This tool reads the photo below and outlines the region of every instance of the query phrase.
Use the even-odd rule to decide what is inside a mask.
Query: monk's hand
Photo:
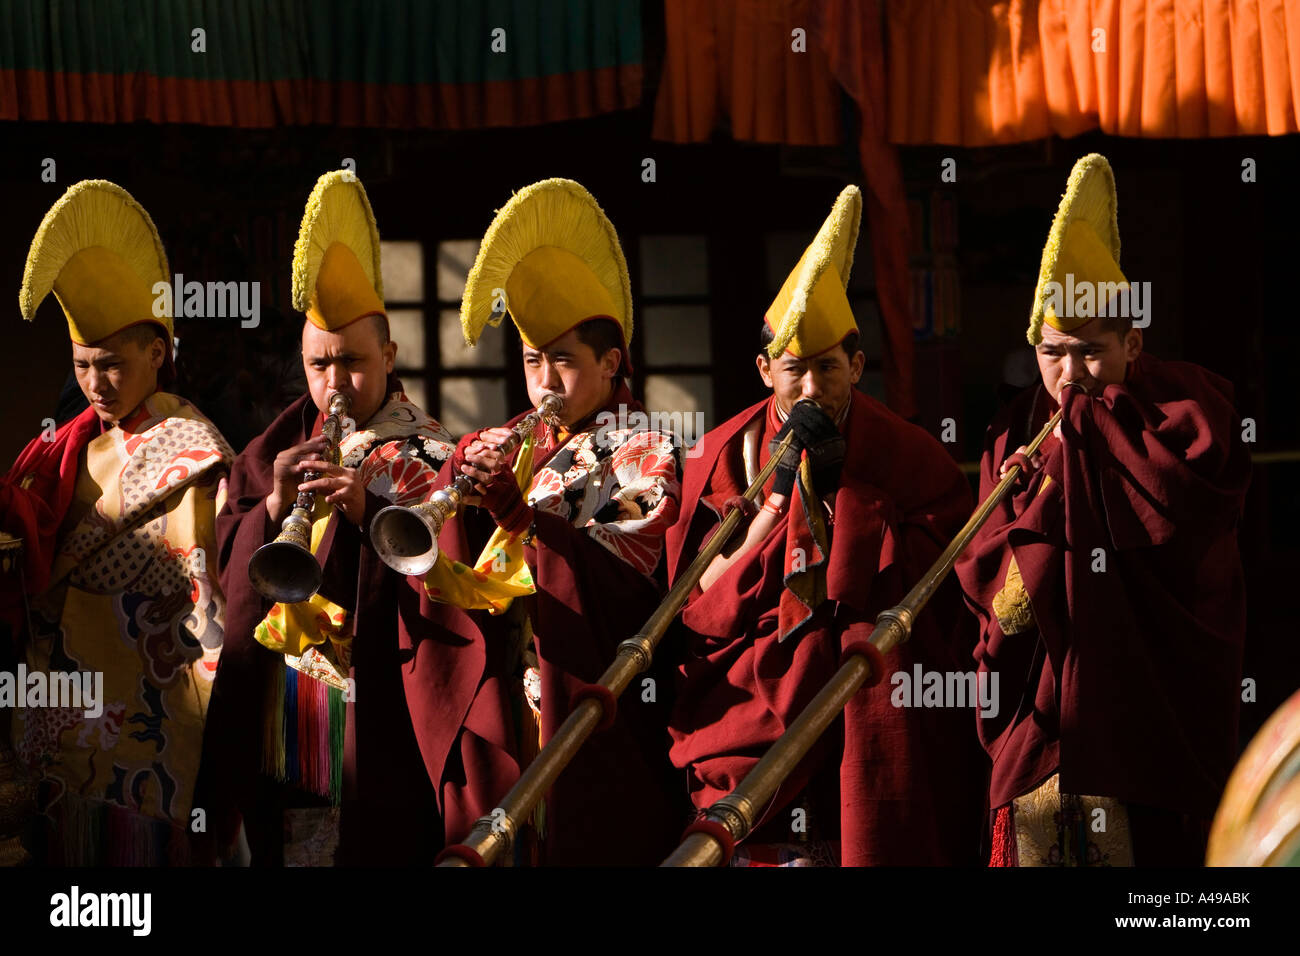
[[[1086,397],[1091,394],[1086,386],[1081,383],[1071,381],[1063,383],[1058,394],[1058,404],[1063,405],[1069,392],[1074,391],[1080,393]],[[1058,422],[1051,435],[1058,440],[1064,441],[1062,422]]]
[[[1021,483],[1042,467],[1043,459],[1041,452],[1036,453],[1030,458],[1027,453],[1027,446],[1022,445],[1004,461],[1000,469],[999,478],[1001,479],[1013,465],[1019,465],[1021,469],[1017,483]]]
[[[827,495],[838,489],[844,461],[846,442],[833,420],[821,407],[812,402],[798,402],[791,410],[789,420],[808,455],[814,488],[819,495]]]
[[[509,474],[511,470],[508,465],[507,456],[499,450],[499,446],[510,438],[511,430],[499,428],[490,428],[484,430],[464,448],[463,461],[459,466],[459,472],[473,479],[480,494],[503,471]]]
[[[317,457],[300,463],[303,470],[317,473],[318,478],[298,484],[298,490],[324,495],[324,500],[338,510],[354,525],[361,526],[366,511],[365,485],[358,470],[335,465]]]
[[[273,463],[273,487],[266,500],[267,512],[273,522],[280,522],[293,506],[304,469],[301,464],[308,459],[317,459],[326,451],[327,441],[322,435],[308,441],[291,447],[279,453]]]
[[[775,469],[772,490],[773,494],[788,496],[792,493],[799,467],[803,449],[793,425],[792,419],[788,418],[769,446],[769,454],[776,454],[782,441],[793,432],[793,437],[787,450],[781,457]]]
[[[733,495],[723,503],[723,519],[725,520],[733,510],[740,510],[742,518],[747,519],[754,518],[760,507],[750,499],[746,498],[742,495]]]

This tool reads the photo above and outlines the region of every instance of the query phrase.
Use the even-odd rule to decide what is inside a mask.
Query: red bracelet
[[[770,514],[776,517],[780,517],[784,513],[783,509],[771,507],[771,501],[767,499],[764,503],[761,510]]]

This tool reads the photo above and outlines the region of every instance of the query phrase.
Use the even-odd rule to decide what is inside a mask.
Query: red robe
[[[782,641],[778,632],[786,566],[788,514],[762,544],[727,570],[702,597],[697,590],[682,619],[693,633],[671,726],[673,764],[689,770],[693,802],[702,810],[734,788],[837,670],[842,647],[870,636],[878,612],[897,603],[932,563],[971,511],[969,485],[938,441],[856,390],[843,430],[848,442],[840,487],[834,496],[830,547],[826,559],[826,598],[807,621]],[[887,675],[881,685],[860,691],[773,801],[765,816],[772,824],[756,840],[791,841],[789,802],[804,791],[819,815],[821,836],[838,840],[842,865],[974,863],[977,859],[987,768],[975,738],[969,709],[894,707],[889,675],[921,665],[926,671],[968,670],[974,634],[952,581],[942,587],[919,617],[910,641],[886,655]],[[759,462],[764,463],[773,433],[768,398],[704,436],[687,464],[681,519],[668,538],[670,573],[675,581],[719,523],[721,502],[744,489],[743,432],[757,416],[768,416]]]
[[[639,678],[620,699],[614,725],[589,737],[547,796],[541,862],[550,865],[654,865],[669,855],[685,823],[686,811],[667,759],[666,723],[671,701],[672,671],[660,656],[649,675],[656,680],[655,700],[649,701]],[[522,723],[526,734],[534,720],[517,694],[517,683],[505,665],[506,621],[483,610],[467,611],[423,598],[421,609],[443,636],[435,649],[427,642],[416,646],[417,666],[423,653],[436,654],[443,680],[423,711],[411,706],[430,778],[439,779],[449,838],[459,843],[479,816],[488,815],[518,776],[519,741],[513,728]],[[591,533],[616,515],[599,512],[590,526],[576,527],[562,516],[538,508],[533,546],[524,550],[538,592],[523,601],[531,619],[541,679],[541,742],[547,742],[570,712],[571,697],[585,683],[594,683],[614,660],[619,642],[635,634],[658,605],[663,589],[660,582],[610,553]],[[449,557],[472,565],[492,526],[483,509],[467,508],[444,527],[439,544]],[[544,425],[534,459],[534,474],[550,463],[572,479],[576,463],[557,463],[560,452]],[[641,411],[625,386],[619,386],[604,410]],[[485,793],[472,784],[486,765],[497,769],[497,783]],[[660,563],[662,537],[651,542],[650,568]],[[676,515],[677,465],[668,484]],[[580,494],[580,478],[564,498]],[[450,461],[438,480],[452,479]],[[472,433],[461,440],[461,449],[476,437]]]
[[[439,636],[420,615],[418,583],[386,568],[370,544],[369,521],[390,502],[367,490],[365,522],[360,528],[336,515],[315,554],[325,574],[320,592],[355,615],[351,675],[356,685],[355,699],[347,704],[340,831],[336,862],[343,864],[429,865],[447,840],[433,785],[426,774],[411,714],[439,708],[441,674],[428,671],[428,654],[415,661],[414,645]],[[285,660],[253,639],[253,631],[272,605],[250,583],[246,568],[257,549],[277,536],[281,526],[268,520],[265,499],[272,489],[273,462],[278,453],[319,433],[322,417],[307,395],[297,400],[239,455],[230,474],[228,504],[218,517],[219,568],[228,603],[226,643],[213,692],[208,720],[199,797],[218,820],[223,846],[233,838],[234,811],[243,815],[255,864],[276,864],[282,832],[280,813],[281,790],[259,776],[266,690]],[[390,378],[388,392],[400,390],[400,383]],[[483,780],[485,792],[494,789],[492,779]]]
[[[976,654],[981,670],[1001,672],[1002,705],[996,719],[980,721],[981,738],[993,759],[990,804],[995,809],[1032,790],[1059,768],[1061,792],[1113,797],[1125,802],[1209,819],[1235,758],[1245,612],[1243,577],[1235,532],[1251,470],[1228,382],[1202,368],[1143,355],[1130,366],[1126,380],[1093,398],[1067,389],[1061,441],[1049,438],[1042,469],[998,506],[958,564],[958,575],[983,628]],[[1054,408],[1040,386],[1024,393],[990,425],[982,463],[981,496],[995,485],[1000,464],[1039,430]],[[1007,637],[991,609],[1015,554],[1037,626]]]
[[[0,478],[0,529],[23,540],[26,586],[29,593],[38,594],[46,588],[54,558],[59,528],[74,497],[81,453],[89,442],[103,433],[103,425],[92,408],[87,408],[74,418],[58,426],[52,442],[34,438],[21,452],[11,469]],[[13,608],[15,630],[22,615],[22,594],[10,587],[5,596],[5,608]]]

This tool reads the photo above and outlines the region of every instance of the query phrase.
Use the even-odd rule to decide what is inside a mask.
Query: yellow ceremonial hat
[[[80,345],[94,345],[132,325],[151,321],[165,329],[169,348],[173,328],[168,299],[154,294],[155,283],[171,284],[168,262],[157,229],[147,212],[122,188],[105,180],[87,180],[74,184],[47,212],[30,246],[19,296],[20,313],[31,322],[39,305],[52,290],[66,315],[71,339]]]
[[[1095,290],[1103,282],[1127,286],[1127,280],[1119,268],[1120,244],[1117,222],[1117,197],[1112,169],[1105,157],[1093,152],[1076,161],[1044,247],[1027,337],[1030,344],[1036,346],[1041,343],[1043,322],[1064,333],[1091,322],[1098,309],[1087,310],[1092,314],[1072,315],[1072,308],[1056,308],[1057,303],[1070,307],[1070,297],[1062,292],[1091,282]]]
[[[860,225],[862,201],[860,189],[848,185],[840,194],[818,233],[788,277],[765,315],[765,321],[775,336],[767,352],[773,360],[788,349],[795,357],[808,358],[838,346],[857,327],[845,292],[849,278]]]
[[[377,314],[384,315],[379,234],[374,215],[362,184],[352,171],[339,169],[320,176],[308,200],[295,247],[292,270],[293,308],[304,313],[313,324],[328,331],[337,331],[364,317]]]
[[[621,327],[624,341],[622,375],[631,373],[627,347],[632,337],[632,299],[626,262],[614,227],[590,193],[575,181],[556,178],[535,183],[516,193],[498,213],[486,233],[468,277],[460,314],[466,343],[474,346],[486,325],[498,325],[503,315],[498,306],[504,290],[504,304],[514,321],[524,342],[532,348],[543,348],[583,322],[596,318],[612,319]]]

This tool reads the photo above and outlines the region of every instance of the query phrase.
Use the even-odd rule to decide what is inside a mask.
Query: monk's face
[[[1043,383],[1054,401],[1059,402],[1061,388],[1069,382],[1078,382],[1091,394],[1098,394],[1109,385],[1123,383],[1129,363],[1136,359],[1142,348],[1142,332],[1133,328],[1124,335],[1101,329],[1102,320],[1098,318],[1068,333],[1059,331],[1044,322],[1042,340],[1036,348],[1036,355]]]
[[[157,390],[157,374],[165,359],[166,347],[162,338],[154,338],[147,346],[128,340],[122,332],[93,346],[72,343],[74,371],[79,387],[102,422],[115,424],[135,411],[142,402]]]
[[[603,407],[608,401],[613,388],[613,381],[621,361],[619,349],[609,349],[599,359],[592,348],[580,341],[575,328],[542,349],[535,349],[525,343],[521,347],[529,399],[536,407],[547,393],[555,393],[564,399],[564,407],[559,419],[566,425],[572,425]]]
[[[773,390],[778,407],[784,413],[788,413],[795,403],[804,398],[812,399],[835,421],[851,399],[854,385],[859,381],[865,362],[865,354],[858,350],[851,359],[842,346],[836,347],[807,359],[798,358],[788,350],[775,360],[770,360],[765,352],[757,356],[757,367],[764,384]]]
[[[342,392],[352,401],[350,416],[359,426],[364,426],[382,406],[386,398],[386,381],[394,367],[397,350],[396,342],[383,342],[382,319],[368,318],[353,322],[336,332],[323,330],[309,321],[304,322],[302,349],[304,369],[312,399],[318,409],[327,414],[329,398],[336,392]]]

